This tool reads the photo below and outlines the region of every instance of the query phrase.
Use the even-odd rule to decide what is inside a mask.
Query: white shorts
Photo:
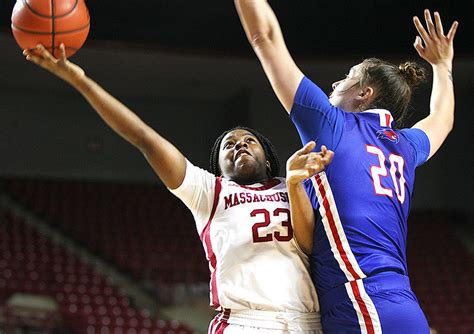
[[[323,333],[320,321],[320,314],[316,312],[310,313],[288,312],[261,311],[253,310],[225,310],[217,315],[211,322],[208,333],[211,334],[272,334],[286,334],[295,333],[304,334],[321,334]]]

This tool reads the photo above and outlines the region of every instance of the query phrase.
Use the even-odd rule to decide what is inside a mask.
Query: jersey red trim
[[[362,278],[358,271],[362,273],[357,262],[352,263],[349,256],[351,254],[350,245],[347,252],[343,245],[343,242],[339,233],[344,234],[344,230],[337,227],[342,227],[338,217],[337,207],[331,205],[328,196],[333,196],[328,184],[326,189],[319,173],[314,178],[317,188],[321,196],[319,201],[320,205],[324,207],[325,213],[325,217],[328,223],[328,229],[325,228],[328,238],[333,238],[336,247],[345,269],[350,276],[346,275],[349,281],[349,288],[353,295],[353,299],[350,297],[352,301],[356,303],[355,311],[363,317],[358,319],[364,327],[361,327],[363,333],[372,334],[379,333],[379,320],[377,317],[373,319],[369,311],[369,307],[374,308],[373,303],[365,292],[361,290],[363,286]],[[360,289],[357,282],[361,282],[361,287]],[[364,301],[364,296],[369,299]],[[344,271],[344,268],[340,268]]]
[[[218,205],[220,193],[222,188],[222,178],[218,176],[215,180],[215,188],[213,205],[208,222],[202,232],[200,238],[203,243],[206,253],[207,260],[209,261],[209,265],[211,277],[210,288],[211,286],[211,306],[217,310],[220,306],[218,295],[216,279],[216,271],[217,263],[215,254],[213,250],[211,241],[210,236],[210,229],[211,223],[216,211]]]
[[[220,314],[216,315],[216,316],[211,323],[210,326],[208,333],[213,334],[223,334],[225,330],[228,326],[228,320],[232,311],[229,309],[224,309]]]
[[[350,284],[354,296],[363,316],[367,332],[367,334],[375,334],[374,324],[370,315],[366,304],[362,297],[361,293],[357,284],[357,281],[351,281]]]
[[[317,182],[321,195],[323,198],[323,202],[322,204],[326,210],[327,218],[329,222],[330,228],[338,250],[343,261],[347,269],[351,274],[355,280],[359,279],[361,278],[357,272],[356,272],[347,256],[346,252],[342,245],[332,211],[327,198],[326,191],[322,183],[319,175],[315,175],[315,179]]]

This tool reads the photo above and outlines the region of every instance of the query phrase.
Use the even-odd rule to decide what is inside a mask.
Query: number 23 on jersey
[[[251,217],[259,217],[264,218],[262,222],[255,223],[252,227],[253,243],[267,242],[272,242],[274,237],[278,241],[290,241],[293,236],[293,230],[291,224],[290,211],[286,208],[277,208],[271,213],[265,209],[257,209],[253,210],[250,214]],[[285,234],[280,233],[280,231],[274,231],[273,233],[269,233],[263,234],[266,232],[259,231],[259,229],[263,230],[270,225],[272,221],[272,217],[279,217],[284,215],[286,219],[281,222],[282,226],[287,228],[287,233]]]

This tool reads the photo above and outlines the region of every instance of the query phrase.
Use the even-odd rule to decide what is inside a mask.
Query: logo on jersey
[[[262,195],[264,194],[254,194],[246,192],[239,193],[232,193],[228,196],[224,196],[225,205],[225,209],[239,205],[248,203],[263,202],[289,202],[288,196],[288,192],[275,192],[277,193]]]
[[[380,139],[386,139],[392,142],[397,143],[399,142],[399,137],[396,133],[396,132],[390,129],[384,129],[377,131],[377,138]]]

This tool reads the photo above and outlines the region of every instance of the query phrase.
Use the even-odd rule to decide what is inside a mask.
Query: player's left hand
[[[315,141],[310,141],[301,149],[297,151],[287,160],[286,169],[287,173],[286,178],[287,182],[291,184],[295,184],[307,179],[320,172],[328,165],[330,164],[334,156],[334,152],[329,150],[323,145],[321,148],[321,152],[312,152],[316,145]]]
[[[430,11],[426,9],[424,15],[427,29],[425,29],[420,20],[416,15],[413,19],[415,26],[420,36],[417,36],[415,41],[414,46],[420,57],[424,59],[432,65],[444,64],[451,65],[454,55],[453,41],[455,36],[458,25],[458,21],[454,21],[447,35],[444,34],[442,23],[439,12],[434,12],[434,22],[433,22]]]

